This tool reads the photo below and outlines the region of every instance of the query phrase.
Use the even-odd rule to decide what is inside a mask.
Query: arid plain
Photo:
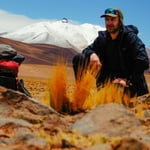
[[[29,91],[32,94],[33,98],[39,99],[41,100],[50,91],[48,91],[50,87],[49,81],[55,69],[56,62],[59,60],[63,59],[70,67],[67,68],[67,78],[69,82],[74,82],[74,77],[73,70],[71,66],[73,56],[78,52],[74,49],[68,48],[64,48],[52,45],[44,44],[29,44],[9,39],[0,37],[0,44],[7,44],[11,46],[12,46],[12,48],[16,49],[18,53],[24,56],[25,56],[25,61],[20,65],[19,70],[18,78],[22,78],[25,82],[25,86]],[[148,69],[146,74],[145,74],[150,90],[150,69]],[[148,49],[147,51],[149,56],[150,56],[149,51]]]
[[[51,65],[46,65],[28,64],[22,64],[19,69],[18,79],[23,79],[24,81],[25,86],[31,94],[35,99],[42,100],[47,93],[50,85],[49,86],[49,82],[54,71],[55,71],[56,67]],[[70,83],[74,82],[74,76],[73,72],[72,67],[67,67],[67,78]]]
[[[52,65],[46,65],[28,64],[22,64],[19,69],[19,70],[18,78],[24,80],[25,86],[29,91],[32,94],[33,98],[37,99],[42,101],[47,93],[50,86],[49,82],[51,78],[51,77],[54,72],[56,68],[56,66]],[[67,67],[67,75],[68,82],[73,83],[74,83],[74,76],[72,67]],[[150,90],[150,74],[146,73],[145,76]],[[46,102],[45,102],[43,103],[48,103]]]

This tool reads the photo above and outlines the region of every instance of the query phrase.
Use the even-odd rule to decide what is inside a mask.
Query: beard
[[[115,33],[119,31],[120,29],[120,24],[116,25],[118,26],[110,25],[106,25],[106,28],[109,33]]]

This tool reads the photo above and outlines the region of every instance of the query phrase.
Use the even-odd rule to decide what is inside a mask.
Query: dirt
[[[33,98],[34,98],[41,101],[46,104],[50,105],[50,102],[48,101],[49,97],[49,92],[50,86],[49,82],[51,79],[51,77],[56,68],[55,66],[46,65],[42,65],[26,64],[22,64],[20,67],[18,77],[19,78],[23,79],[25,82],[25,86],[30,92]],[[79,113],[81,114],[73,115],[75,116],[66,115],[65,120],[66,118],[67,126],[68,126],[73,123],[77,120],[81,118],[84,113]],[[68,74],[67,72],[69,82],[74,82],[74,78],[73,71],[71,67],[68,67],[67,70]],[[146,77],[147,83],[148,81],[148,87],[149,85],[150,79],[150,75],[147,74]],[[135,110],[137,111],[139,104]],[[137,112],[141,113],[141,111],[139,111]],[[145,99],[145,97],[142,98]]]
[[[25,86],[30,93],[31,93],[32,97],[39,100],[44,101],[44,103],[48,104],[49,103],[45,101],[45,97],[48,95],[50,86],[49,81],[50,83],[51,77],[56,68],[55,66],[46,65],[28,64],[22,64],[19,69],[18,78],[24,80]],[[74,82],[74,76],[73,71],[71,67],[67,67],[67,71],[68,77],[67,77],[69,82]]]
[[[23,79],[25,83],[25,87],[29,90],[33,97],[33,98],[38,99],[42,101],[44,101],[45,97],[48,95],[50,86],[49,82],[51,79],[51,77],[54,72],[56,68],[56,66],[46,65],[28,64],[22,64],[19,69],[18,78]],[[73,83],[74,81],[74,76],[72,67],[67,67],[67,78],[70,83]],[[150,90],[150,74],[146,74],[145,76]],[[43,102],[46,103],[48,104],[48,102]]]

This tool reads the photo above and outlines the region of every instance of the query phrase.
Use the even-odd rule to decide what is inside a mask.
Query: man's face
[[[105,22],[106,28],[109,33],[114,33],[118,32],[120,28],[120,24],[119,17],[115,17],[107,16],[105,18]]]

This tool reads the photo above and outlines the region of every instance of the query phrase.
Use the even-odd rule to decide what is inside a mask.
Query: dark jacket
[[[101,72],[97,80],[98,85],[99,84],[103,83],[109,78],[113,80],[115,78],[127,78],[128,82],[132,82],[132,86],[131,89],[133,93],[138,95],[139,96],[148,93],[148,88],[145,79],[144,74],[144,70],[148,69],[149,65],[148,55],[147,55],[146,51],[145,46],[141,40],[137,35],[138,34],[138,30],[135,26],[131,25],[127,25],[129,26],[123,26],[117,39],[113,40],[111,38],[108,32],[106,31],[100,31],[97,38],[95,40],[92,44],[85,49],[83,50],[83,54],[88,57],[93,53],[96,53],[99,57],[102,64],[102,67]]]

